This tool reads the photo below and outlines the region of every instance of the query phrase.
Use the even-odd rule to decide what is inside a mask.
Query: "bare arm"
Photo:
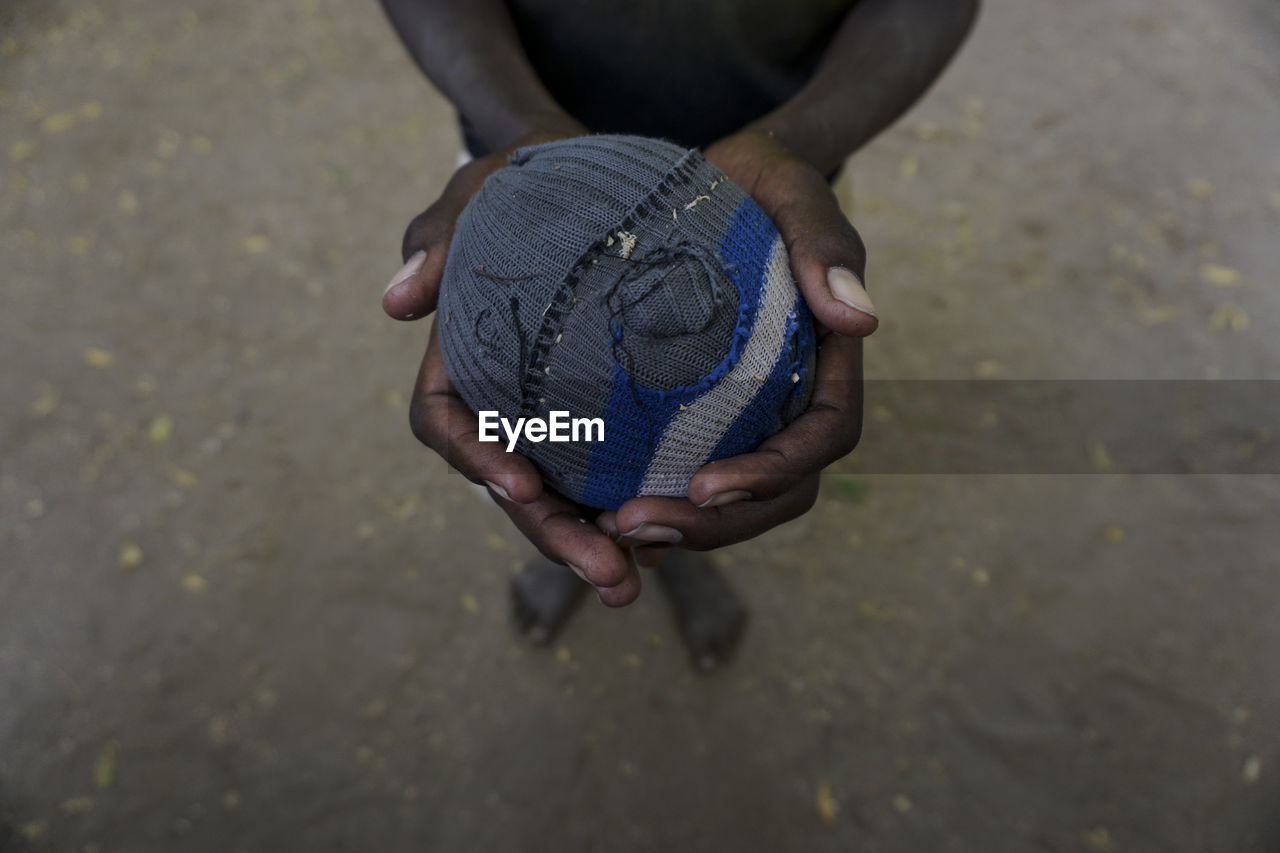
[[[705,155],[751,194],[776,224],[786,244],[794,276],[818,322],[820,346],[813,403],[807,412],[752,453],[707,464],[690,482],[687,500],[639,497],[596,520],[602,530],[640,553],[662,546],[663,539],[645,533],[678,531],[684,547],[703,549],[741,541],[806,511],[816,498],[821,469],[850,452],[859,441],[862,405],[862,337],[874,331],[879,322],[865,284],[866,255],[861,239],[843,213],[825,178],[847,157],[888,126],[917,101],[941,73],[967,35],[977,11],[978,0],[861,0],[843,21],[812,78],[792,99],[737,133],[708,147]]]
[[[505,3],[500,0],[381,0],[385,12],[418,67],[463,114],[486,145],[495,150],[507,147],[517,140],[535,133],[576,135],[586,131],[559,106],[539,80],[524,51]]]
[[[824,174],[830,174],[848,156],[880,133],[915,103],[936,80],[965,39],[977,15],[979,0],[861,0],[846,16],[810,81],[791,99],[747,128],[767,133]]]

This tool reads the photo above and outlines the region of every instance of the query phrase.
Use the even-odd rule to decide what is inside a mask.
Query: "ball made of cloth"
[[[806,409],[812,392],[815,339],[812,317],[791,276],[787,252],[774,225],[759,206],[699,153],[661,140],[597,134],[518,149],[485,182],[457,220],[443,276],[436,322],[446,373],[474,412],[494,411],[514,425],[518,418],[551,420],[553,412],[603,421],[603,440],[556,442],[521,436],[514,449],[536,463],[548,485],[576,502],[609,510],[638,495],[685,496],[691,476],[707,462],[751,451]]]

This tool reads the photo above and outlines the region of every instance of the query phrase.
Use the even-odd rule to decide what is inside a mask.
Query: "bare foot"
[[[672,605],[676,622],[694,665],[704,673],[711,672],[729,660],[738,644],[745,626],[746,611],[742,602],[729,584],[704,555],[675,549],[656,571],[666,594]]]
[[[568,568],[541,558],[536,558],[511,580],[510,587],[514,618],[517,629],[537,645],[548,644],[567,620],[589,586]]]

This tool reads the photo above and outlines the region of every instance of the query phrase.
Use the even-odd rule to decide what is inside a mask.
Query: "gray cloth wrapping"
[[[691,475],[711,460],[749,452],[805,409],[811,394],[815,346],[812,318],[791,277],[787,254],[777,231],[758,205],[698,153],[660,140],[625,136],[587,136],[516,150],[504,168],[490,176],[459,217],[445,268],[436,321],[446,370],[461,396],[474,411],[496,411],[511,421],[565,411],[573,418],[603,418],[604,441],[558,443],[521,438],[515,450],[534,460],[549,485],[574,501],[610,510],[636,495],[684,496]]]

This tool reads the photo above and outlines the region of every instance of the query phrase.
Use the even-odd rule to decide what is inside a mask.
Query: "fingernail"
[[[565,562],[565,565],[584,581],[590,583],[582,569],[570,563]]]
[[[683,540],[683,536],[681,532],[673,528],[657,524],[643,523],[627,533],[622,534],[621,538],[628,538],[648,542],[676,544]]]
[[[722,506],[734,503],[751,498],[751,493],[743,490],[732,490],[713,495],[700,505],[699,508],[709,508]]]
[[[859,311],[874,317],[876,316],[874,305],[862,283],[854,273],[842,267],[834,267],[828,270],[828,284],[833,297],[839,301]]]
[[[419,250],[410,256],[404,265],[396,274],[389,283],[384,290],[384,295],[393,288],[421,270],[424,264],[426,257],[426,252],[423,250]]]
[[[496,494],[500,497],[508,501],[512,500],[509,494],[503,487],[491,481],[485,480],[485,485]]]

